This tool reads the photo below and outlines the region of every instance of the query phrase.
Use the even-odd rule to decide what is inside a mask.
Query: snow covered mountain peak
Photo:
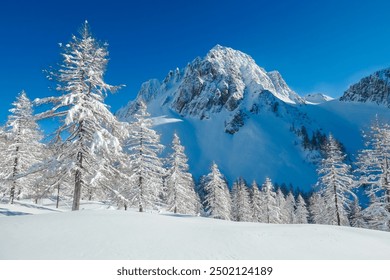
[[[333,100],[335,99],[327,95],[320,93],[310,93],[312,94],[308,94],[303,97],[304,99],[307,104],[311,104],[315,105],[323,103],[329,101]]]
[[[268,72],[264,69],[258,66],[250,56],[240,51],[217,45],[207,53],[204,58],[196,58],[183,69],[170,71],[163,81],[151,80],[143,84],[135,102],[142,100],[148,103],[153,100],[161,106],[167,107],[182,116],[189,116],[201,119],[208,118],[213,114],[223,111],[229,112],[238,111],[249,111],[255,106],[259,106],[263,99],[270,100],[270,93],[276,101],[279,100],[283,103],[296,104],[303,104],[304,100],[288,87],[279,72],[275,71]],[[133,113],[134,102],[131,102],[117,113],[120,118],[125,119]]]

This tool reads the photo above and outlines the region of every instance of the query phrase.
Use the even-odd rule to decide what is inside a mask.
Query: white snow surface
[[[16,205],[0,204],[0,259],[73,259],[77,260],[88,259],[139,259],[143,260],[154,259],[279,259],[283,260],[296,259],[390,259],[390,233],[356,228],[318,225],[280,225],[253,223],[242,223],[166,213],[139,213],[134,211],[102,210],[108,206],[97,203],[82,204],[82,208],[88,208],[82,211],[74,212],[65,211],[57,212],[48,207],[35,206],[31,204]],[[36,215],[21,215],[21,213],[33,213]]]

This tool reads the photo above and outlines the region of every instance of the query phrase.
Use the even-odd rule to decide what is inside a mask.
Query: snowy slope
[[[353,228],[318,225],[279,225],[231,222],[206,218],[167,214],[141,213],[131,211],[85,210],[77,212],[54,213],[49,210],[47,214],[20,216],[0,216],[0,259],[390,259],[390,233]],[[26,210],[22,205],[14,211],[22,212]],[[9,206],[0,204],[0,208],[5,209]]]

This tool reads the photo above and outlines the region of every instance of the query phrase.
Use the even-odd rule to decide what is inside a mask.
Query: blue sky
[[[349,85],[365,75],[382,68],[390,66],[390,1],[373,0],[369,1],[320,1],[223,0],[171,1],[142,0],[136,1],[99,0],[89,1],[43,1],[3,0],[0,4],[0,93],[2,97],[0,105],[0,122],[4,122],[11,104],[17,93],[24,89],[31,98],[41,97],[56,94],[48,89],[50,85],[42,71],[60,62],[60,50],[58,43],[67,43],[87,18],[96,38],[109,43],[110,59],[105,80],[112,84],[127,84],[126,88],[106,100],[114,111],[134,97],[143,82],[151,78],[163,79],[170,69],[181,68],[198,56],[204,56],[216,43],[240,50],[252,56],[258,64],[268,70],[279,70],[289,85],[300,94],[320,92],[339,97]]]

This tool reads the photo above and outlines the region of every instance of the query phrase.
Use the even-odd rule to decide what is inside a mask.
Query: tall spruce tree
[[[301,195],[298,195],[297,201],[296,202],[296,206],[294,218],[294,223],[299,224],[307,224],[308,222],[309,213],[307,209],[305,201]]]
[[[365,187],[365,191],[370,200],[370,203],[368,207],[361,212],[367,222],[368,227],[375,229],[390,231],[390,124],[381,124],[377,117],[375,121],[371,127],[371,131],[363,136],[366,138],[366,148],[359,152],[356,173],[359,178],[357,182],[359,186]]]
[[[48,104],[52,105],[51,109],[37,115],[39,119],[58,117],[61,124],[55,133],[54,143],[60,144],[55,159],[56,164],[55,169],[69,174],[73,177],[74,185],[72,210],[79,210],[81,197],[84,189],[92,185],[102,187],[102,184],[92,184],[98,178],[100,183],[116,181],[117,175],[115,168],[115,163],[121,151],[121,142],[123,127],[104,103],[107,93],[116,91],[119,87],[109,85],[103,80],[108,60],[107,44],[101,44],[92,36],[87,21],[80,30],[80,37],[73,36],[72,41],[63,46],[63,61],[58,70],[50,73],[49,78],[58,82],[57,89],[62,95],[35,100],[37,105]]]
[[[33,173],[32,167],[40,162],[43,156],[44,146],[40,141],[42,140],[42,135],[36,122],[33,116],[33,112],[32,103],[23,90],[18,96],[15,102],[12,103],[13,107],[10,111],[11,115],[9,116],[3,136],[5,143],[2,145],[3,151],[1,151],[3,159],[1,163],[1,171],[0,176],[8,187],[11,205],[15,198],[24,197],[28,197],[33,198],[35,202],[42,193],[40,187],[36,182],[40,175],[37,171]]]
[[[321,188],[321,192],[325,202],[326,208],[324,214],[324,221],[326,224],[337,225],[349,225],[348,216],[351,203],[351,199],[354,195],[351,190],[353,186],[353,178],[350,172],[351,168],[348,164],[344,163],[345,156],[341,151],[340,147],[332,135],[329,135],[325,150],[326,156],[321,162],[317,171],[319,175],[319,179],[318,184]]]
[[[264,216],[264,222],[267,223],[281,223],[281,209],[279,208],[274,187],[272,183],[270,178],[267,177],[266,180],[262,186],[262,190],[264,201],[262,205]]]
[[[265,214],[264,214],[262,205],[264,204],[262,193],[259,189],[258,185],[257,185],[256,181],[253,181],[251,188],[251,200],[252,216],[252,220],[255,222],[264,222],[264,218]]]
[[[248,188],[244,180],[245,179],[240,178],[235,182],[234,182],[232,190],[232,214],[233,220],[237,221],[246,222],[252,221],[252,214],[250,202],[250,197]]]
[[[204,185],[204,189],[206,193],[205,198],[205,211],[207,215],[213,218],[227,220],[231,220],[231,200],[230,195],[226,181],[221,173],[218,168],[217,164],[213,163],[211,167],[211,172],[205,176],[203,181]]]
[[[185,154],[185,148],[181,144],[179,136],[175,133],[172,142],[172,147],[173,153],[168,158],[169,167],[167,171],[167,177],[165,178],[165,182],[167,190],[167,206],[169,211],[173,211],[175,213],[190,214],[195,215],[200,203],[198,196],[195,192],[194,187],[194,182],[192,176],[188,171],[189,169],[187,156]]]
[[[134,121],[130,123],[129,136],[124,145],[125,149],[128,154],[127,161],[123,167],[124,171],[127,175],[127,184],[121,192],[125,198],[129,201],[130,205],[138,208],[139,212],[143,212],[146,208],[157,208],[161,205],[163,193],[163,177],[166,171],[163,167],[162,161],[158,156],[161,152],[164,146],[160,144],[160,137],[152,127],[153,123],[148,112],[145,103],[141,102],[138,105],[138,110],[134,115]]]

